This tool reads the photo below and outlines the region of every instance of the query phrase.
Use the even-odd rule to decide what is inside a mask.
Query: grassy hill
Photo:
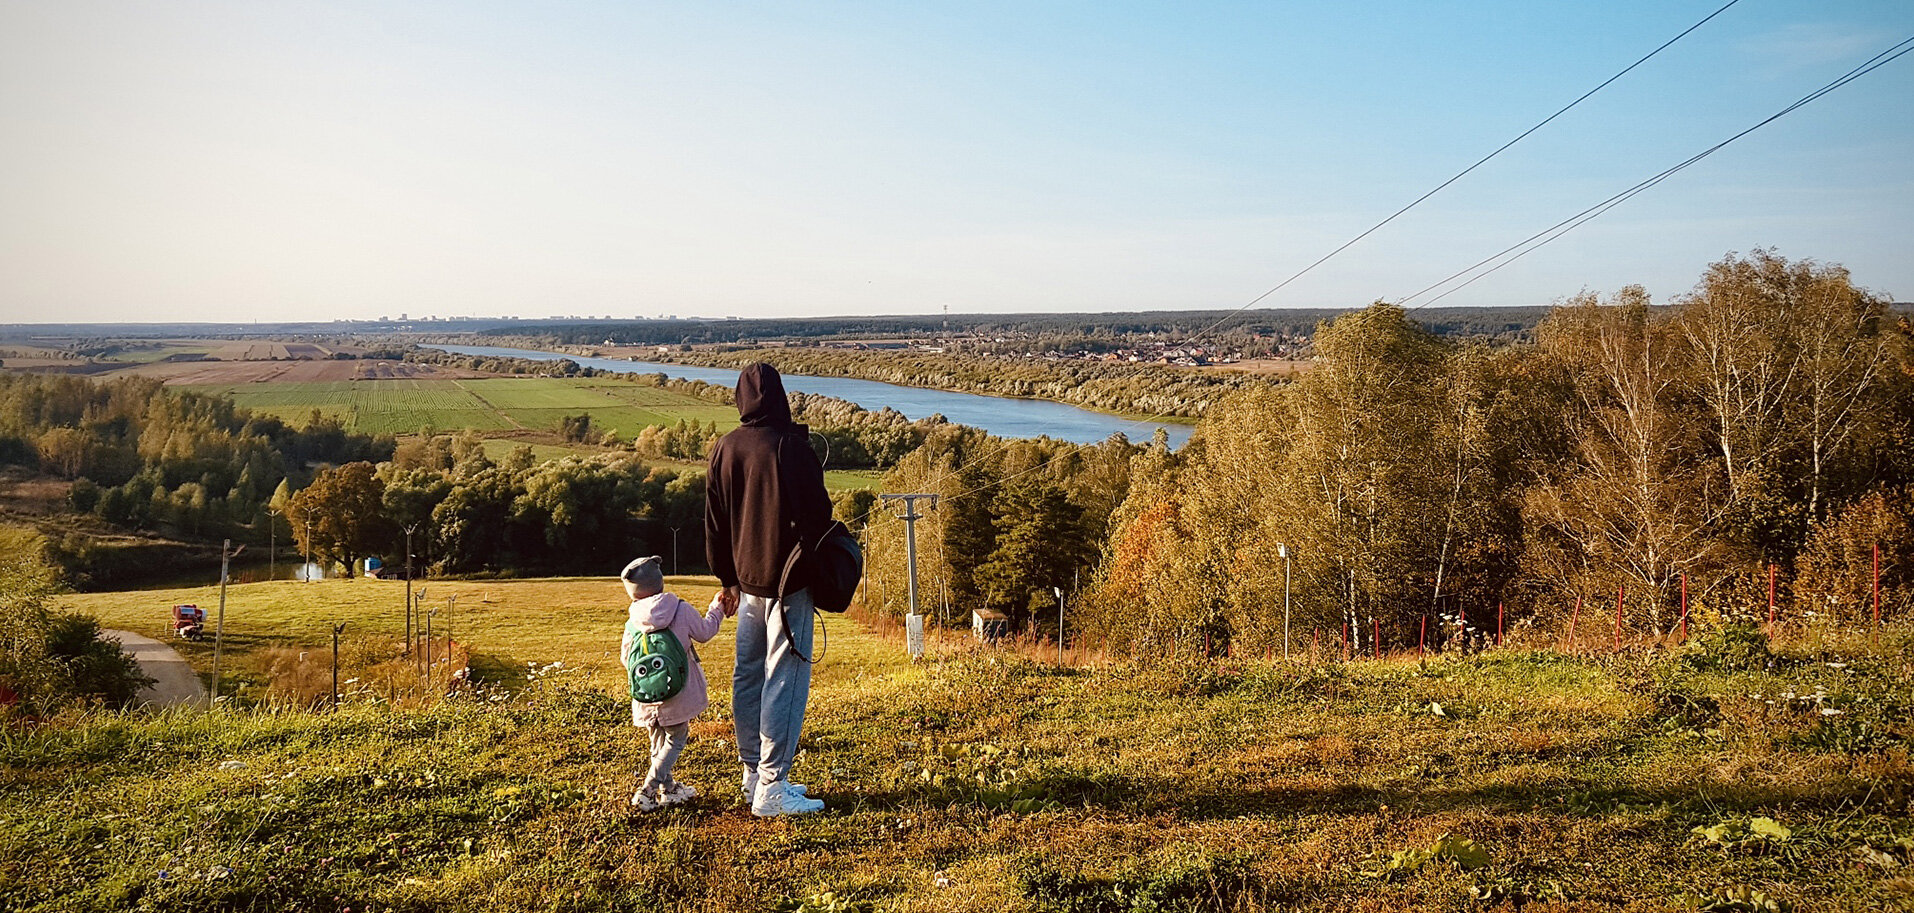
[[[703,649],[715,705],[696,725],[679,774],[706,794],[691,807],[645,816],[625,804],[645,752],[614,689],[621,599],[609,580],[425,582],[428,605],[456,594],[452,624],[487,679],[473,693],[417,710],[355,700],[337,714],[247,709],[153,715],[91,713],[0,736],[0,909],[413,910],[1619,910],[1881,910],[1914,904],[1910,704],[1914,704],[1913,633],[1895,628],[1874,648],[1866,640],[1805,639],[1773,655],[1756,639],[1716,634],[1685,651],[1577,657],[1511,649],[1468,658],[1274,662],[1157,657],[1056,667],[1042,650],[974,649],[953,638],[912,664],[890,634],[832,616],[797,773],[830,807],[820,816],[760,822],[739,805],[727,716],[730,628]],[[265,688],[257,667],[281,641],[316,649],[339,620],[372,639],[396,640],[403,583],[356,580],[235,586],[227,593],[228,687]],[[114,626],[159,633],[171,602],[217,603],[205,589],[74,596],[71,603]],[[711,581],[673,578],[671,587],[701,604]],[[209,648],[193,644],[187,655],[204,669]]]

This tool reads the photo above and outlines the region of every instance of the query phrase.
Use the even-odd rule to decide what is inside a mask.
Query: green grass
[[[613,431],[628,441],[647,425],[669,425],[681,420],[717,423],[723,429],[737,426],[736,408],[653,387],[594,378],[586,379],[517,377],[459,381],[461,387],[480,397],[511,420],[524,427],[543,430],[556,429],[564,416],[589,413],[596,429]]]
[[[481,432],[509,430],[516,427],[507,416],[452,380],[397,379],[321,382],[253,383],[187,387],[201,392],[232,397],[236,404],[257,413],[275,416],[295,425],[303,425],[314,410],[340,420],[348,431],[369,434],[409,434],[426,427],[441,429],[473,429]]]
[[[483,432],[523,429],[553,432],[562,416],[591,413],[595,428],[614,431],[627,440],[648,425],[669,425],[681,420],[716,421],[723,429],[737,425],[736,409],[692,396],[627,382],[594,378],[514,377],[460,380],[420,379],[253,383],[191,386],[186,389],[231,397],[240,406],[302,425],[314,409],[341,420],[349,431],[372,434],[411,434],[427,426],[442,430],[474,429]]]
[[[624,602],[610,580],[426,583],[430,604],[456,592],[458,635],[504,687],[422,711],[356,704],[335,715],[238,710],[153,716],[90,713],[0,738],[0,909],[30,909],[727,910],[794,909],[1121,911],[1160,910],[1691,910],[1757,891],[1797,911],[1903,909],[1914,899],[1910,690],[1907,630],[1874,649],[1855,639],[1790,648],[1757,665],[1717,669],[1706,652],[1580,657],[1509,651],[1469,658],[1313,664],[1157,657],[1059,668],[1012,649],[979,651],[951,638],[912,664],[893,637],[832,616],[797,773],[830,809],[798,820],[756,821],[737,804],[727,713],[729,630],[701,649],[714,697],[678,770],[706,796],[689,808],[638,816],[624,803],[645,753],[617,693],[614,645]],[[317,647],[335,619],[391,639],[403,583],[332,581],[243,585],[228,590],[229,664],[242,671],[276,639]],[[170,601],[216,602],[213,590],[73,596],[71,602],[117,626],[157,632]],[[711,581],[673,577],[671,587],[701,605]]]

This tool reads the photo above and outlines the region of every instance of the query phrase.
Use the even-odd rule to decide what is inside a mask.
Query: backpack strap
[[[783,618],[786,637],[791,640],[791,648],[802,660],[813,665],[822,659],[827,641],[821,616],[813,607],[812,613],[820,643],[811,656],[807,655],[796,647],[794,638],[790,635],[791,628],[786,597],[789,593],[789,582],[806,552],[804,538],[800,532],[782,569],[777,590],[776,605]],[[780,478],[779,492],[782,510],[789,511],[788,499]],[[781,470],[783,462],[782,456],[785,438],[781,435],[778,441],[778,466]]]

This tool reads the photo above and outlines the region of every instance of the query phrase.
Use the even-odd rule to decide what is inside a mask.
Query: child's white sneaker
[[[688,784],[676,782],[664,787],[661,792],[661,801],[664,806],[675,806],[691,801],[698,796],[697,790]]]
[[[794,791],[786,783],[763,784],[758,790],[751,807],[752,814],[759,817],[814,813],[823,810],[825,804],[820,800],[808,798]]]
[[[662,807],[659,799],[652,795],[652,791],[642,787],[634,792],[630,800],[631,805],[641,812],[650,812],[658,810]]]

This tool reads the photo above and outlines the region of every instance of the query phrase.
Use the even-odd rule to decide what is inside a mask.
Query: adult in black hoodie
[[[755,815],[767,816],[816,811],[823,806],[789,781],[808,697],[815,611],[800,567],[778,592],[787,560],[799,543],[816,539],[831,522],[831,505],[823,483],[822,467],[809,444],[809,429],[793,421],[780,375],[769,364],[755,363],[741,371],[735,394],[742,425],[720,439],[709,457],[705,526],[708,564],[724,588],[719,598],[727,613],[737,615],[737,648],[733,686],[733,714],[745,793]]]

